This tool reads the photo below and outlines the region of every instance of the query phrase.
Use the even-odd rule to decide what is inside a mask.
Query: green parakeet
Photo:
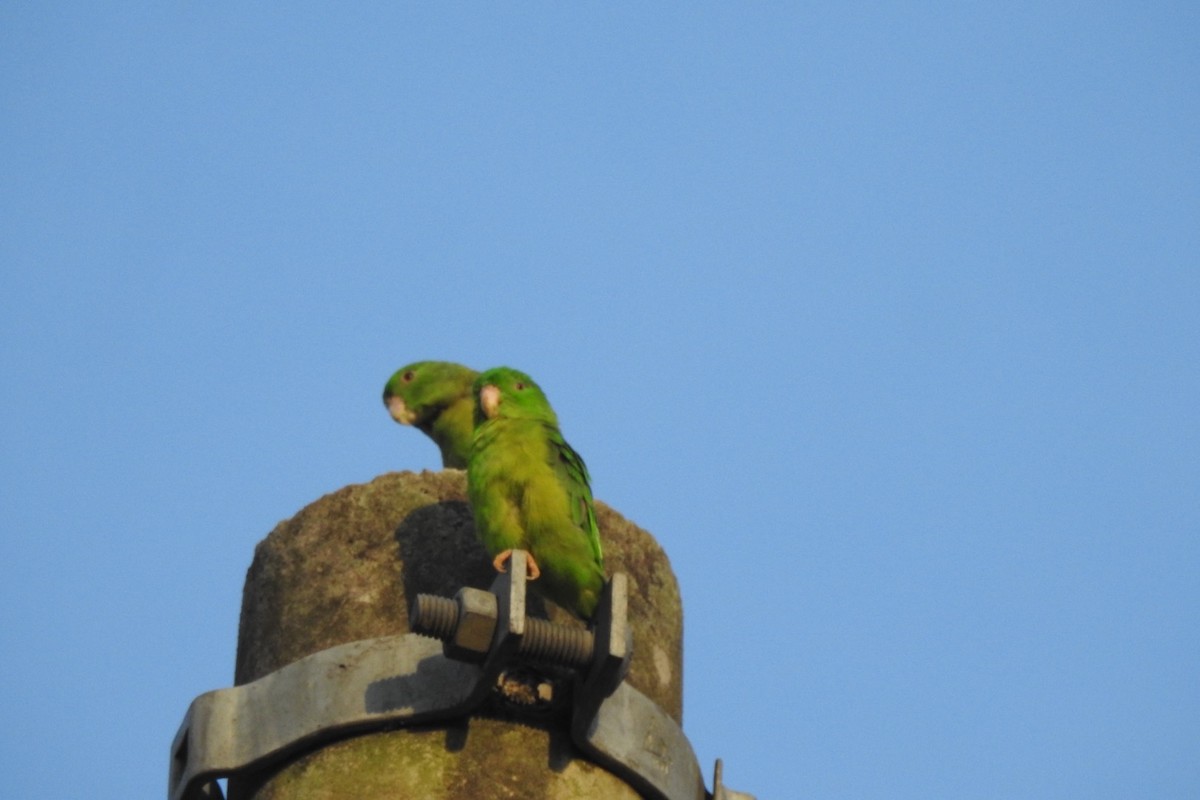
[[[468,465],[468,490],[479,537],[491,556],[496,569],[501,572],[513,549],[525,549],[530,555],[529,577],[544,596],[587,620],[592,616],[605,581],[602,553],[588,473],[582,458],[563,439],[556,416],[540,387],[527,374],[503,366],[482,373],[473,385],[476,427]]]
[[[436,361],[421,361],[404,366],[390,378],[383,390],[383,401],[393,419],[398,423],[414,426],[430,437],[440,448],[444,467],[466,468],[471,447],[475,398],[472,394],[472,384],[479,373],[459,364]]]

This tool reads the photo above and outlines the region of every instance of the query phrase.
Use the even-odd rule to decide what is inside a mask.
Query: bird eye
[[[411,370],[404,372],[402,379],[406,382],[410,382],[414,376],[414,372]]]
[[[522,382],[518,382],[515,387],[518,391],[524,390],[525,386],[526,385]]]

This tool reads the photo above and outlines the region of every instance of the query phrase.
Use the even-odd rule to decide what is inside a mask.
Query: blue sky
[[[729,784],[761,798],[1179,798],[1200,789],[1200,166],[1200,12],[1193,4],[661,4],[361,7],[9,3],[0,10],[0,367],[7,378],[0,402],[1,707],[0,768],[12,797],[162,797],[170,739],[193,696],[231,683],[241,586],[257,540],[320,495],[391,470],[436,467],[436,448],[386,417],[379,390],[395,367],[425,357],[522,368],[543,384],[600,497],[659,537],[675,566],[686,604],[685,728],[707,773],[721,755]]]

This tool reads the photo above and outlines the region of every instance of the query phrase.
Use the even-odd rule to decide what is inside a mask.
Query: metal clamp
[[[224,800],[216,779],[268,766],[323,743],[371,731],[466,716],[486,700],[504,666],[521,657],[579,668],[570,736],[585,755],[621,777],[652,800],[749,800],[753,797],[723,788],[719,760],[715,769],[713,794],[706,793],[693,750],[678,724],[647,697],[624,681],[633,647],[627,619],[627,578],[618,572],[607,585],[598,607],[593,632],[567,628],[525,616],[526,554],[514,550],[509,572],[497,577],[490,592],[465,588],[453,599],[421,595],[413,614],[413,628],[445,639],[443,645],[416,632],[353,642],[312,654],[248,684],[204,693],[191,703],[171,747],[168,800]]]

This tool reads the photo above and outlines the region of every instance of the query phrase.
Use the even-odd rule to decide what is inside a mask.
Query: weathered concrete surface
[[[392,473],[324,496],[281,524],[259,544],[246,578],[234,682],[244,684],[306,655],[345,642],[408,631],[408,608],[418,592],[452,595],[463,584],[487,589],[495,574],[475,535],[462,470]],[[539,714],[493,704],[484,714],[451,727],[402,730],[355,737],[301,757],[272,775],[230,782],[230,799],[289,800],[302,797],[335,799],[383,796],[398,798],[630,798],[638,796],[609,773],[577,756],[566,733],[565,708],[542,709]],[[635,648],[628,681],[680,721],[682,708],[682,614],[678,588],[666,557],[651,535],[599,502],[597,512],[608,572],[625,571],[630,577],[630,612]],[[531,594],[530,613],[578,625],[569,614]]]

